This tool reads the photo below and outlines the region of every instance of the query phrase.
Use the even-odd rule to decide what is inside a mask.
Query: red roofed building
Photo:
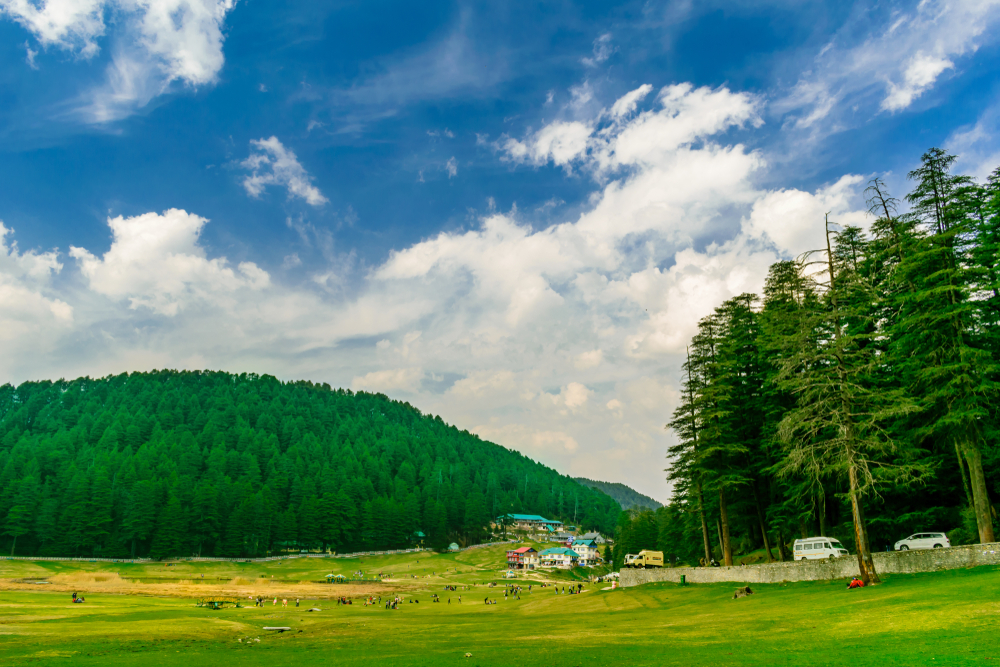
[[[538,562],[536,550],[530,547],[522,547],[517,549],[507,551],[507,561],[509,569],[534,569]]]

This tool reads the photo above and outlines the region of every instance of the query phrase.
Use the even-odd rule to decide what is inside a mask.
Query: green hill
[[[604,482],[578,477],[576,481],[585,486],[599,490],[611,497],[625,510],[633,508],[644,507],[654,510],[662,507],[662,503],[640,493],[622,483]]]
[[[610,498],[517,453],[445,424],[442,420],[380,394],[355,393],[306,382],[283,383],[268,375],[156,371],[101,378],[0,385],[0,548],[21,555],[103,556],[107,557],[192,555],[254,556],[283,549],[332,548],[340,552],[411,547],[415,532],[423,532],[429,545],[486,540],[490,519],[503,512],[529,512],[567,520],[579,500],[579,524],[611,534],[620,510]]]

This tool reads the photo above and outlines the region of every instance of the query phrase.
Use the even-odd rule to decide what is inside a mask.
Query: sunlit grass
[[[588,584],[583,595],[556,594],[554,588],[534,586],[518,600],[504,600],[502,588],[482,586],[503,571],[502,547],[487,550],[438,555],[422,554],[363,559],[355,563],[307,560],[249,566],[182,564],[169,568],[148,563],[120,576],[88,562],[75,571],[63,563],[49,569],[49,580],[78,585],[88,602],[74,605],[67,593],[48,591],[50,584],[0,591],[0,664],[190,665],[194,661],[224,661],[242,665],[363,664],[410,665],[582,665],[596,662],[617,665],[1000,665],[1000,568],[990,567],[916,575],[892,575],[880,586],[849,592],[842,582],[811,582],[755,586],[756,595],[732,601],[735,584],[680,586],[665,583],[612,591]],[[360,605],[364,587],[308,583],[322,592],[295,609],[292,595],[284,608],[278,590],[293,590],[299,580],[358,568],[416,573],[418,579],[400,577],[382,589],[382,596],[401,594],[407,601],[396,611]],[[264,606],[214,611],[194,606],[196,597],[183,594],[191,589],[208,590],[220,584],[199,584],[198,567],[217,578],[228,576],[273,592]],[[166,570],[178,581],[150,585],[159,597],[99,587],[128,587],[130,577],[152,577]],[[338,606],[328,597],[342,593],[355,596],[352,606]],[[294,631],[280,635],[264,632],[263,626],[291,626]],[[538,583],[538,578],[519,578],[517,584]],[[443,589],[448,582],[462,588],[454,593]],[[431,603],[431,593],[441,595],[442,603]],[[498,600],[497,605],[484,605],[485,596]]]

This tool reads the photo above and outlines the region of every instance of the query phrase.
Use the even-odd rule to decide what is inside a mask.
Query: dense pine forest
[[[0,385],[0,521],[6,554],[123,557],[208,555],[240,557],[303,549],[365,550],[447,545],[451,540],[466,544],[487,540],[491,520],[503,512],[537,513],[605,532],[612,531],[621,508],[614,500],[525,457],[381,395],[353,392],[305,382],[283,383],[268,375],[159,371],[92,379]]]
[[[683,368],[683,400],[669,425],[680,441],[669,451],[669,477],[674,486],[673,502],[655,513],[634,512],[621,518],[615,555],[658,543],[674,558],[691,563],[714,559],[731,565],[734,555],[763,548],[767,559],[788,559],[791,539],[813,535],[835,536],[857,553],[864,578],[877,580],[870,555],[917,531],[946,531],[954,544],[994,541],[998,510],[991,500],[1000,496],[1000,454],[998,421],[1000,364],[1000,168],[983,185],[951,171],[956,157],[932,148],[909,175],[914,187],[903,206],[876,177],[865,191],[872,223],[868,232],[825,219],[826,247],[771,267],[762,295],[744,294],[728,300],[700,322]]]

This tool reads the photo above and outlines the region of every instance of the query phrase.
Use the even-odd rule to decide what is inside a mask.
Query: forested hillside
[[[951,171],[955,157],[933,148],[909,176],[914,188],[906,198],[908,213],[877,178],[866,191],[872,222],[868,231],[816,219],[820,231],[826,223],[826,245],[802,257],[773,264],[761,295],[744,294],[728,300],[701,322],[684,366],[683,399],[670,424],[680,441],[669,453],[676,498],[655,516],[623,518],[619,531],[623,548],[633,548],[630,536],[642,535],[641,543],[656,541],[688,563],[713,557],[730,564],[733,553],[765,548],[770,557],[790,558],[785,548],[793,537],[819,534],[837,537],[862,555],[862,574],[872,577],[870,549],[882,550],[915,531],[947,531],[957,543],[994,541],[1000,483],[998,412],[1000,408],[1000,168],[983,185]]]
[[[659,502],[638,492],[624,484],[592,480],[585,478],[574,478],[580,483],[591,488],[597,489],[612,497],[623,509],[644,508],[655,510],[663,505]]]
[[[103,378],[0,386],[0,528],[8,554],[111,557],[191,555],[258,556],[281,549],[326,547],[340,551],[409,547],[419,530],[431,545],[485,540],[491,518],[505,511],[536,513],[576,521],[583,527],[610,532],[621,509],[611,498],[529,459],[381,395],[345,391],[306,382],[283,383],[267,375],[156,371]]]

